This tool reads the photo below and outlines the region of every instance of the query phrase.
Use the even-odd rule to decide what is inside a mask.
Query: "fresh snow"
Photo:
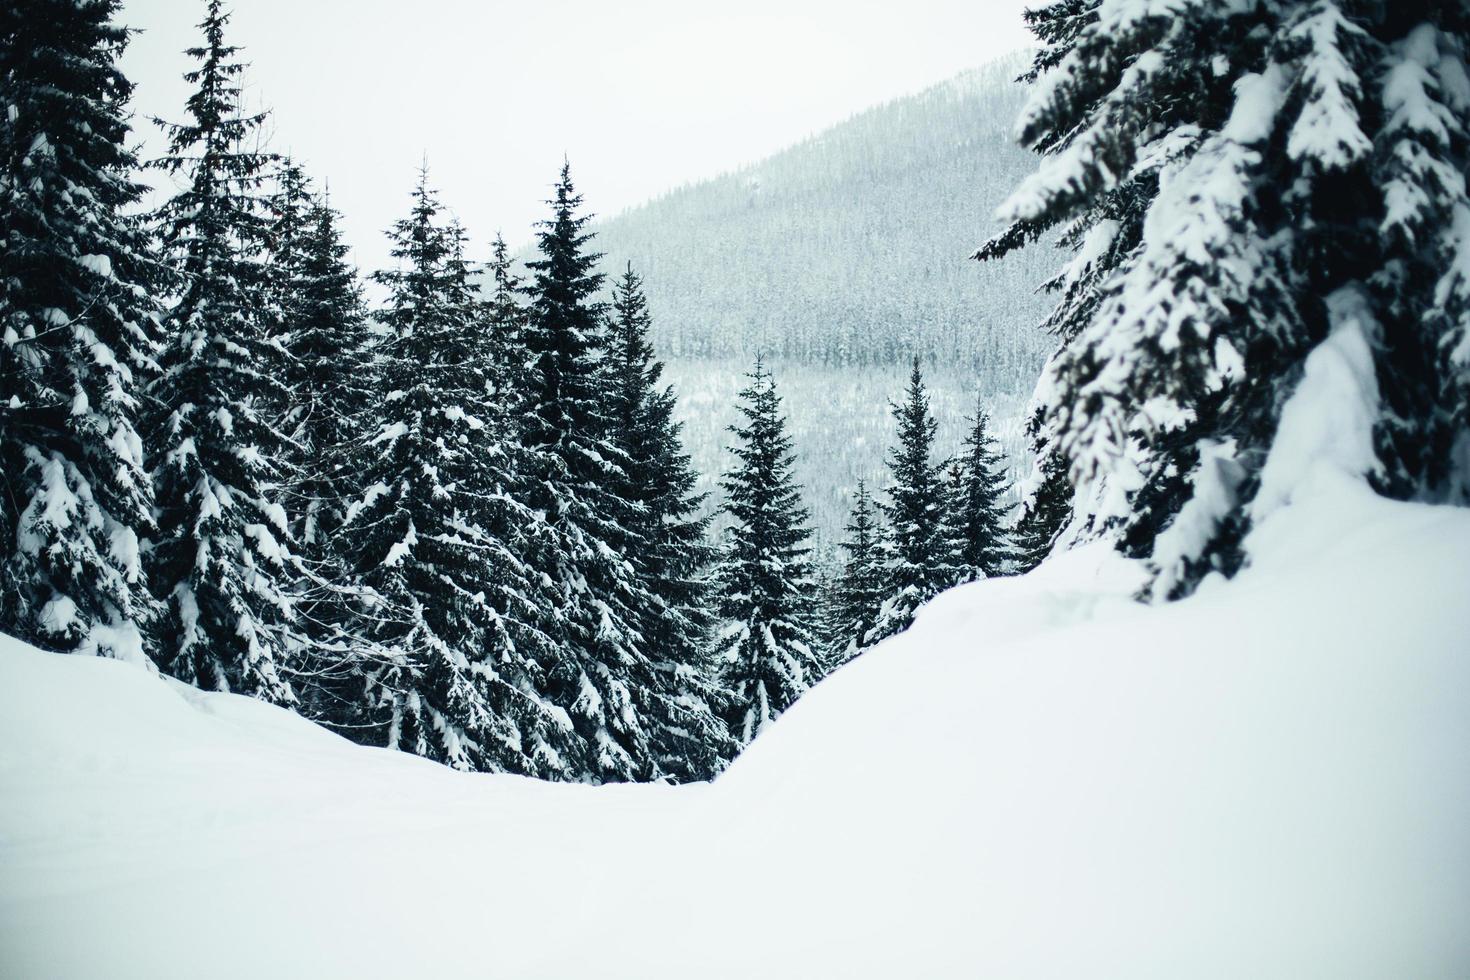
[[[1464,767],[1470,720],[1470,511],[1384,501],[1325,465],[1256,526],[1248,546],[1254,562],[1233,581],[1209,580],[1193,598],[1155,607],[1132,602],[1140,570],[1097,544],[1057,557],[1026,578],[988,580],[940,595],[909,630],[837,671],[780,718],[713,785],[565,786],[506,776],[460,774],[401,753],[355,747],[284,711],[238,696],[200,692],[115,660],[52,655],[0,640],[0,975],[20,977],[669,977],[952,977],[1303,978],[1464,977],[1470,954],[1470,783]]]

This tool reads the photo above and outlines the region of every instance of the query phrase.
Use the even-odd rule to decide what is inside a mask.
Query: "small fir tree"
[[[492,245],[492,258],[486,269],[491,291],[484,304],[483,314],[494,354],[495,373],[494,382],[496,399],[508,412],[517,413],[528,395],[528,369],[525,336],[527,313],[524,302],[525,286],[514,270],[508,248],[502,236],[498,233]]]
[[[811,686],[818,664],[811,633],[815,597],[808,560],[807,512],[791,472],[794,460],[773,378],[758,359],[738,406],[744,422],[730,427],[738,442],[731,449],[738,462],[721,482],[726,495],[724,510],[732,520],[725,532],[725,552],[717,577],[720,613],[725,621],[717,645],[726,689],[731,693],[726,715],[732,734],[745,745]]]
[[[914,358],[905,400],[892,408],[898,426],[897,443],[888,456],[891,484],[881,508],[887,523],[883,554],[885,600],[868,641],[873,643],[907,629],[919,607],[952,583],[953,573],[945,545],[942,464],[931,461],[937,424],[931,414],[918,357]]]
[[[859,481],[849,522],[845,528],[848,537],[839,545],[846,555],[835,584],[831,638],[832,661],[836,664],[852,659],[867,646],[885,596],[885,580],[881,549],[883,531],[876,506],[864,482]]]
[[[1007,523],[1006,484],[1003,460],[989,430],[990,421],[986,412],[978,407],[964,442],[963,450],[952,466],[947,517],[951,546],[951,562],[957,583],[1010,574],[1017,556]]]

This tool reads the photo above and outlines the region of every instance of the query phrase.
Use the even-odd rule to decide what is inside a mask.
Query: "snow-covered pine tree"
[[[829,660],[834,666],[854,658],[867,644],[867,637],[876,624],[879,611],[885,598],[885,588],[881,549],[884,532],[873,499],[864,482],[859,480],[850,519],[845,528],[848,537],[839,545],[846,555],[834,586]]]
[[[203,24],[204,44],[187,52],[201,64],[184,77],[197,89],[187,100],[185,124],[163,124],[169,137],[168,153],[155,164],[169,172],[182,187],[156,214],[164,247],[177,272],[177,291],[166,315],[162,373],[150,391],[153,406],[148,443],[157,498],[159,535],[150,554],[150,577],[166,608],[159,643],[159,665],[175,676],[204,688],[230,690],[288,706],[296,701],[289,673],[299,645],[291,596],[295,562],[289,548],[286,514],[276,494],[287,478],[282,434],[271,410],[285,402],[279,348],[270,341],[268,275],[263,256],[266,226],[262,188],[273,158],[252,148],[265,116],[240,112],[242,64],[223,36],[228,19],[218,0],[210,0]]]
[[[1009,508],[1004,499],[1008,490],[1001,454],[991,434],[988,414],[978,406],[963,444],[963,450],[952,466],[952,478],[945,518],[951,548],[950,563],[954,571],[954,583],[961,583],[1008,574],[1012,571],[1017,555],[1007,519]]]
[[[485,270],[490,284],[490,293],[484,303],[483,313],[491,344],[495,354],[497,399],[507,411],[516,412],[528,396],[526,352],[524,333],[527,313],[523,300],[525,292],[524,284],[514,270],[508,248],[502,236],[498,233],[492,245],[492,257]]]
[[[377,396],[375,419],[352,462],[363,490],[347,509],[336,536],[353,582],[369,595],[354,626],[362,648],[355,659],[377,667],[361,673],[359,692],[343,695],[342,706],[357,712],[335,719],[352,738],[416,753],[462,769],[518,772],[544,776],[566,775],[560,746],[566,732],[557,712],[533,693],[542,681],[535,658],[546,644],[520,614],[543,605],[534,582],[500,532],[510,522],[535,523],[535,516],[523,510],[502,518],[510,503],[512,446],[505,417],[487,397],[494,366],[464,254],[465,232],[448,220],[421,172],[410,213],[389,231],[398,267],[374,275],[390,294],[380,318],[387,333],[373,351],[372,374]]]
[[[840,631],[839,598],[839,585],[841,566],[837,549],[823,549],[814,546],[808,556],[814,598],[810,624],[819,661],[815,674],[820,678],[843,663],[843,650],[834,639]]]
[[[650,319],[640,277],[628,266],[613,290],[607,366],[610,383],[613,440],[623,458],[622,496],[633,506],[629,513],[633,539],[641,543],[631,557],[644,590],[655,600],[643,610],[641,629],[664,695],[649,703],[654,744],[661,772],[680,781],[710,778],[737,749],[715,711],[720,699],[717,668],[710,655],[709,634],[712,625],[711,592],[708,571],[715,555],[706,538],[711,518],[700,514],[705,495],[696,493],[697,475],[681,444],[673,389],[661,382],[663,368],[648,340]]]
[[[614,439],[604,305],[594,299],[604,285],[585,227],[591,216],[579,213],[582,204],[564,164],[551,201],[552,215],[538,225],[539,258],[526,264],[534,277],[527,290],[530,302],[524,333],[527,401],[520,415],[529,468],[529,504],[546,515],[550,531],[531,542],[530,562],[551,584],[560,633],[556,655],[546,663],[546,695],[568,713],[584,745],[581,777],[595,781],[651,779],[662,775],[655,739],[663,720],[677,713],[656,666],[643,633],[647,612],[658,602],[644,586],[632,557],[646,544],[636,534],[638,508],[619,492],[626,482],[626,459]]]
[[[897,443],[889,453],[890,486],[886,490],[888,500],[879,504],[888,526],[883,545],[884,599],[875,624],[866,641],[871,644],[908,628],[919,606],[953,583],[954,574],[945,541],[943,464],[932,461],[937,424],[931,413],[918,357],[914,357],[905,400],[891,407],[898,426]]]
[[[1024,573],[1036,567],[1052,553],[1053,548],[1073,514],[1073,490],[1069,481],[1066,461],[1060,454],[1052,453],[1039,458],[1028,486],[1023,486],[1020,514],[1012,531],[1016,552],[1015,565],[1017,573]]]
[[[1244,560],[1240,542],[1252,523],[1281,501],[1279,492],[1257,498],[1280,412],[1310,354],[1325,344],[1368,345],[1377,377],[1375,485],[1393,496],[1451,497],[1463,493],[1467,438],[1455,372],[1466,316],[1467,167],[1470,94],[1464,61],[1470,14],[1464,3],[1289,0],[1245,5],[1218,0],[1162,9],[1139,0],[1059,0],[1029,15],[1044,47],[1035,64],[1040,80],[1019,125],[1022,142],[1044,154],[1042,164],[1001,209],[1009,227],[976,254],[990,259],[1058,228],[1077,255],[1052,284],[1062,295],[1051,322],[1062,340],[1037,393],[1045,419],[1042,444],[1067,458],[1085,529],[1114,534],[1129,553],[1152,557],[1155,597],[1180,596],[1213,569],[1229,574]]]
[[[295,533],[307,558],[318,560],[317,552],[335,532],[346,506],[349,458],[357,449],[353,444],[372,405],[368,363],[373,342],[356,270],[347,262],[348,247],[340,241],[339,215],[324,197],[308,197],[302,212],[300,238],[292,249],[300,254],[288,267],[290,274],[282,284],[285,328],[278,339],[285,353],[285,371],[291,400],[286,418],[296,478],[288,511],[296,518]]]
[[[811,630],[815,599],[808,559],[806,512],[792,474],[793,455],[773,378],[758,359],[738,406],[744,421],[730,428],[739,442],[731,447],[738,464],[721,479],[726,498],[723,509],[733,521],[725,530],[724,554],[717,575],[718,609],[725,622],[718,635],[717,648],[730,698],[726,712],[730,731],[745,745],[810,687],[820,666]]]
[[[152,496],[137,428],[140,386],[155,369],[158,310],[151,299],[154,274],[147,235],[127,213],[142,195],[131,174],[137,160],[127,145],[130,84],[116,67],[129,33],[114,22],[119,2],[68,3],[11,0],[0,14],[0,100],[6,115],[0,130],[0,536],[0,629],[44,648],[148,662],[143,643],[154,609],[141,569],[139,543],[152,526]]]
[[[941,531],[946,551],[954,567],[956,582],[969,581],[956,557],[964,550],[964,535],[960,525],[963,518],[961,502],[964,495],[965,472],[961,458],[957,456],[950,459],[943,470],[943,498],[945,502]]]
[[[278,220],[277,229],[285,233],[274,236],[272,277],[278,296],[274,309],[281,317],[277,340],[285,354],[283,373],[289,395],[283,422],[290,438],[286,445],[293,480],[283,498],[303,569],[297,605],[303,634],[309,639],[310,680],[302,681],[303,712],[314,718],[333,720],[354,709],[340,703],[362,689],[360,664],[351,654],[362,649],[351,641],[357,596],[337,534],[352,498],[360,491],[361,448],[357,438],[365,433],[374,408],[367,314],[355,269],[348,263],[338,227],[339,216],[324,197],[313,197],[298,168],[295,192],[280,194],[300,216]]]
[[[273,192],[264,197],[265,217],[264,238],[268,268],[266,295],[270,304],[270,337],[285,347],[293,329],[293,304],[296,284],[301,275],[310,210],[314,202],[310,181],[301,164],[284,157],[276,169]],[[294,374],[296,369],[287,359],[287,369]]]

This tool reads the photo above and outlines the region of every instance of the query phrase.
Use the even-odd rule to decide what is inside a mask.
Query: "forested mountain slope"
[[[679,190],[599,224],[597,243],[612,267],[629,260],[646,275],[661,352],[678,358],[764,355],[841,365],[902,361],[917,352],[968,365],[999,382],[1033,377],[1050,344],[1035,328],[1047,305],[1033,291],[1056,256],[1043,248],[1017,261],[985,267],[965,260],[992,226],[991,213],[1007,191],[1034,168],[1034,156],[1016,147],[1010,133],[1024,94],[1016,79],[1024,60],[1014,56],[909,97],[871,109],[757,164]]]
[[[967,257],[995,226],[990,215],[1009,189],[1034,168],[1034,157],[1016,147],[1010,132],[1025,93],[1015,79],[1026,60],[1018,54],[920,93],[873,108],[759,163],[681,189],[595,225],[606,271],[617,272],[629,261],[646,277],[655,343],[679,389],[688,446],[708,482],[727,463],[724,445],[741,374],[759,353],[767,357],[786,398],[799,456],[798,476],[807,489],[816,528],[826,540],[838,534],[857,478],[883,485],[882,457],[892,432],[887,404],[901,389],[911,355],[923,357],[941,424],[940,445],[948,452],[980,395],[1000,424],[1007,450],[1017,455],[1022,447],[1016,420],[1054,343],[1038,326],[1050,304],[1035,288],[1055,267],[1057,254],[1039,245],[1003,263],[978,264]]]

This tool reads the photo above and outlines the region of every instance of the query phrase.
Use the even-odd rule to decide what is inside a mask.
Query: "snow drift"
[[[550,785],[512,777],[463,775],[392,752],[357,748],[282,711],[240,698],[199,693],[117,661],[41,654],[8,641],[0,649],[0,974],[9,977],[1088,977],[1465,977],[1470,957],[1470,511],[1384,502],[1354,482],[1327,474],[1303,486],[1255,531],[1253,567],[1176,604],[1146,608],[1127,599],[1139,582],[1126,562],[1094,547],[1069,554],[1025,578],[982,583],[941,595],[912,629],[842,669],[789,712],[714,784],[687,787]]]

